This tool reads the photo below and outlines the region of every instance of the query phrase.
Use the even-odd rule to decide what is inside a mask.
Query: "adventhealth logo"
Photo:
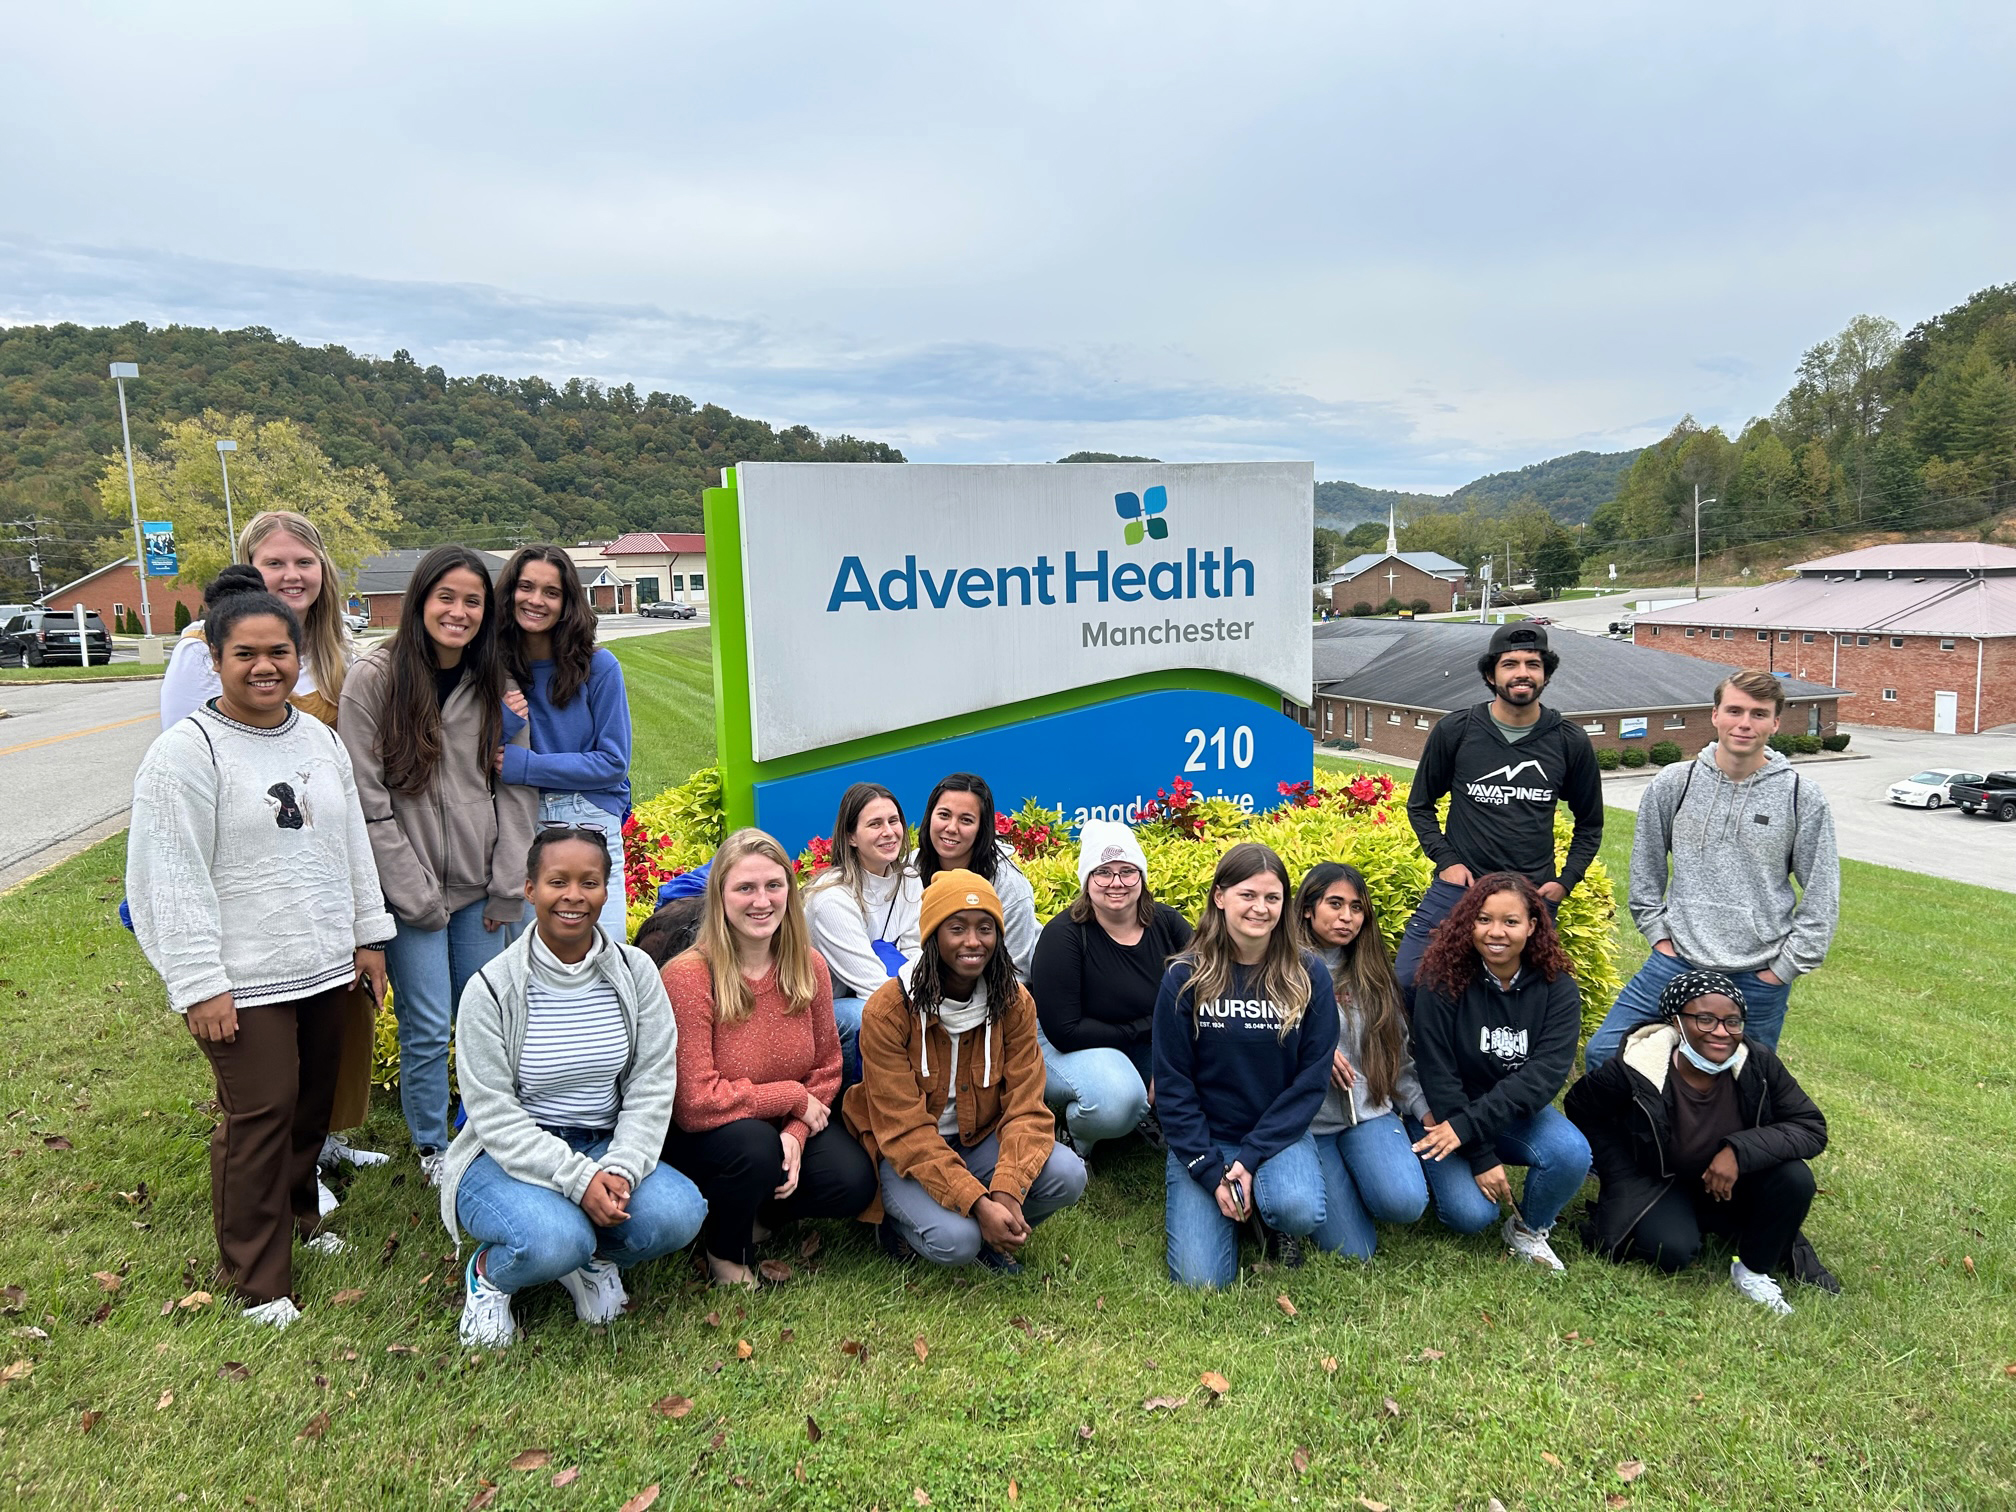
[[[1139,496],[1132,492],[1120,492],[1115,495],[1116,513],[1127,522],[1123,532],[1126,545],[1138,545],[1146,538],[1161,540],[1168,537],[1168,525],[1162,516],[1167,507],[1167,494],[1165,486],[1157,485],[1148,488]]]

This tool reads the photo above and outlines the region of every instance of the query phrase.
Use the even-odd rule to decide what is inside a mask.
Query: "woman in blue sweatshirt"
[[[1584,1135],[1551,1103],[1571,1071],[1580,1031],[1580,997],[1545,901],[1532,882],[1519,873],[1498,872],[1476,880],[1434,932],[1418,977],[1411,1040],[1428,1115],[1410,1123],[1441,1221],[1461,1233],[1481,1233],[1511,1204],[1502,1232],[1510,1252],[1554,1272],[1565,1269],[1547,1241],[1551,1226],[1586,1178],[1592,1157]],[[1505,1165],[1527,1166],[1526,1185],[1514,1205]]]
[[[1300,1265],[1303,1240],[1324,1221],[1324,1187],[1310,1125],[1324,1099],[1339,1034],[1338,1012],[1327,967],[1296,947],[1289,916],[1288,874],[1277,854],[1262,844],[1235,845],[1221,858],[1192,944],[1166,972],[1153,1013],[1155,1102],[1168,1143],[1165,1216],[1168,1273],[1181,1286],[1223,1288],[1238,1279],[1238,1226],[1257,1214],[1284,1265]]]
[[[628,939],[623,825],[630,809],[631,725],[622,668],[611,652],[595,646],[596,618],[573,563],[559,547],[543,545],[523,548],[506,564],[497,592],[509,612],[500,627],[500,647],[507,670],[520,689],[504,699],[509,713],[531,725],[530,747],[506,745],[498,768],[505,782],[540,789],[540,821],[601,830],[612,859],[612,880],[598,920],[606,937],[620,944]]]

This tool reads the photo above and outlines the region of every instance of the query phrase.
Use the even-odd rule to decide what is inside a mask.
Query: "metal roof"
[[[433,548],[408,548],[395,550],[366,558],[359,569],[352,591],[361,594],[402,594],[419,564]],[[476,554],[488,562],[493,576],[508,564],[509,558],[496,553],[480,551]]]
[[[1844,634],[1853,632],[1943,636],[2016,636],[2016,575],[1980,577],[1924,576],[1843,577],[1815,575],[1636,615],[1638,624],[1709,626],[1753,630],[1794,630]]]
[[[1461,578],[1468,574],[1463,565],[1435,552],[1424,551],[1366,553],[1355,557],[1330,574],[1331,582],[1352,579],[1391,557],[1430,575]]]
[[[704,533],[632,532],[620,537],[603,548],[604,556],[639,555],[669,553],[686,554],[704,554],[706,547]]]
[[[2016,573],[2016,548],[1978,541],[1948,541],[1885,544],[1798,564],[1798,570],[1803,573],[1932,572],[1956,573],[1985,570],[1996,573]]]
[[[1316,629],[1317,694],[1430,712],[1449,712],[1483,701],[1489,694],[1477,672],[1476,661],[1486,651],[1495,626],[1431,621],[1335,621]],[[1739,667],[1607,638],[1557,633],[1551,639],[1561,663],[1542,696],[1544,704],[1572,718],[1711,706],[1714,687]],[[1332,680],[1322,678],[1326,641],[1376,640],[1378,652]],[[1800,699],[1853,696],[1837,688],[1780,676],[1789,697]]]

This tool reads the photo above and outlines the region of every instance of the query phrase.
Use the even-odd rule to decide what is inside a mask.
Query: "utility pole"
[[[126,473],[129,485],[129,500],[135,543],[135,569],[140,591],[144,632],[152,638],[151,609],[147,584],[145,547],[137,505],[137,486],[135,482],[127,409],[123,386],[124,379],[139,377],[138,364],[127,362],[112,362],[109,372],[117,387],[122,427]]]
[[[230,439],[219,439],[216,444],[223,480],[223,493],[227,519],[227,558],[236,561],[237,541],[229,484],[227,455],[237,450],[237,443]]]
[[[36,600],[38,604],[46,595],[46,586],[43,575],[39,550],[40,544],[58,539],[56,536],[37,533],[37,529],[43,522],[37,519],[26,519],[0,523],[0,528],[29,532],[18,540],[28,548],[28,568],[36,582]]]
[[[1697,602],[1700,598],[1700,521],[1701,511],[1704,506],[1714,504],[1719,501],[1714,497],[1702,498],[1699,485],[1695,484],[1694,489],[1693,522],[1694,544],[1694,578],[1693,597]]]

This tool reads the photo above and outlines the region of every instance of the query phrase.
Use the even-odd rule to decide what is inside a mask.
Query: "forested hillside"
[[[1474,506],[1487,515],[1503,512],[1523,500],[1537,501],[1555,520],[1570,524],[1586,524],[1597,508],[1615,497],[1622,478],[1628,473],[1640,452],[1634,450],[1615,453],[1576,452],[1510,471],[1486,475],[1454,491],[1445,502],[1444,507],[1458,509]]]
[[[117,403],[106,365],[113,360],[137,361],[142,377],[126,384],[135,448],[151,450],[169,425],[213,410],[266,420],[296,420],[339,468],[377,468],[388,480],[403,526],[399,540],[429,542],[453,535],[483,546],[507,546],[513,538],[608,538],[629,529],[698,530],[701,490],[718,482],[720,468],[742,460],[904,460],[894,448],[849,437],[823,438],[803,426],[779,429],[682,396],[572,380],[557,386],[540,378],[450,377],[438,367],[421,368],[403,351],[384,361],[333,346],[307,347],[260,328],[228,331],[135,324],[114,329],[65,325],[0,329],[0,526],[32,520],[32,530],[0,530],[0,600],[19,597],[29,588],[27,535],[39,535],[45,578],[52,587],[118,554],[126,517],[102,507],[97,480],[120,443]]]
[[[1411,512],[1447,508],[1446,500],[1438,496],[1372,488],[1344,481],[1319,482],[1315,486],[1315,519],[1319,526],[1346,531],[1356,524],[1372,521],[1385,522],[1390,507],[1404,517]]]

